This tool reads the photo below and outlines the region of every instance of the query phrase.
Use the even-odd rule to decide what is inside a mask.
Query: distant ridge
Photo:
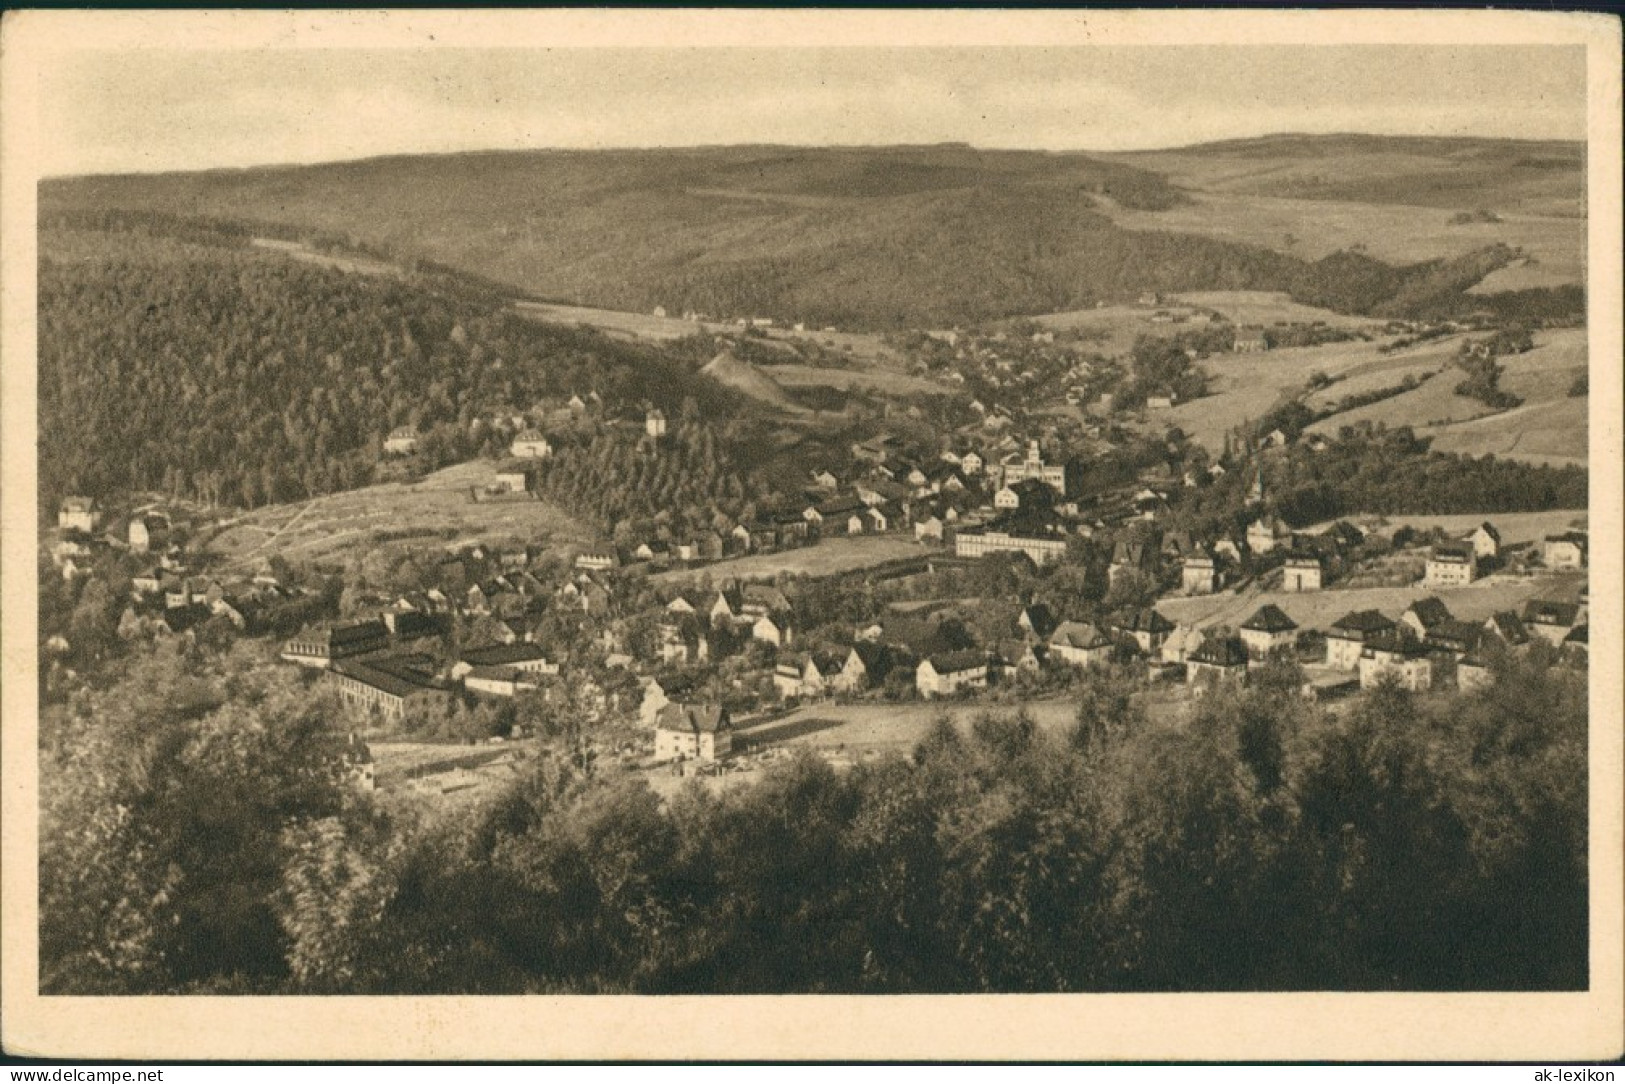
[[[878,148],[785,146],[525,151],[394,156],[320,165],[46,180],[39,187],[40,216],[96,223],[121,213],[164,214],[234,223],[249,234],[317,242],[408,266],[430,261],[531,296],[629,312],[694,311],[725,320],[755,316],[858,331],[940,326],[1079,309],[1159,291],[1285,290],[1304,302],[1335,308],[1311,263],[1325,254],[1298,243],[1318,229],[1318,201],[1427,208],[1436,218],[1411,216],[1419,237],[1460,210],[1583,219],[1583,149],[1573,145],[1399,137],[1284,136],[1194,150],[1110,155],[985,149],[949,144]],[[1359,290],[1342,309],[1370,314],[1398,290],[1397,264],[1456,257],[1494,243],[1523,244],[1528,236],[1494,225],[1445,231],[1371,271],[1394,290]],[[1211,214],[1203,201],[1215,194],[1293,201]],[[1249,214],[1270,226],[1239,233],[1225,213]],[[1351,249],[1369,238],[1345,229]],[[1358,226],[1358,208],[1337,214]]]

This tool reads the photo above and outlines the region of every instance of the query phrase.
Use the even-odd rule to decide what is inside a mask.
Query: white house
[[[793,638],[791,631],[787,626],[782,626],[771,617],[764,615],[757,619],[751,627],[751,634],[753,639],[770,644],[776,647],[785,646],[791,643]]]
[[[1074,621],[1064,621],[1049,636],[1050,656],[1075,666],[1104,665],[1110,661],[1114,644],[1110,636],[1094,624]]]
[[[681,758],[708,761],[716,760],[731,751],[732,725],[727,711],[719,705],[690,705],[673,702],[660,709],[656,717],[655,742],[655,759],[668,760]]]
[[[1196,553],[1184,559],[1181,574],[1181,587],[1185,594],[1192,595],[1210,594],[1217,590],[1219,583],[1219,578],[1214,557],[1203,553]]]
[[[1287,557],[1283,569],[1283,590],[1289,592],[1307,592],[1320,590],[1322,585],[1322,565],[1318,555],[1306,553],[1295,553]]]
[[[1348,613],[1333,623],[1326,633],[1326,666],[1348,671],[1358,670],[1365,641],[1373,637],[1394,634],[1396,623],[1374,609]]]
[[[1544,539],[1542,551],[1543,560],[1547,567],[1553,569],[1583,569],[1587,561],[1588,537],[1585,533],[1571,531],[1562,535],[1548,536]]]
[[[1298,624],[1274,604],[1266,604],[1258,609],[1241,627],[1240,640],[1254,658],[1266,656],[1276,650],[1290,647],[1295,643]]]
[[[1431,663],[1425,648],[1414,641],[1397,635],[1376,635],[1366,641],[1362,649],[1359,667],[1361,688],[1367,689],[1376,685],[1386,676],[1394,676],[1402,687],[1415,692],[1425,691],[1431,687],[1432,676]]]
[[[536,429],[525,429],[515,436],[510,446],[510,455],[519,458],[543,459],[552,456],[553,449],[546,436]]]
[[[1472,582],[1476,573],[1476,562],[1475,547],[1469,543],[1442,543],[1433,547],[1425,565],[1424,586],[1432,588],[1464,586]]]
[[[985,688],[988,683],[988,668],[986,656],[978,651],[962,651],[928,658],[920,663],[916,671],[916,688],[922,698],[951,695],[967,688]]]
[[[68,496],[60,502],[58,517],[58,525],[60,529],[81,531],[87,533],[93,531],[99,517],[95,502],[92,498],[79,496]]]
[[[409,455],[416,451],[419,441],[418,436],[414,430],[409,427],[398,427],[389,434],[384,443],[384,450],[387,454],[396,455]]]
[[[1253,553],[1262,555],[1270,552],[1278,546],[1290,540],[1290,531],[1283,522],[1275,517],[1257,519],[1247,528],[1246,541],[1249,548]]]
[[[1499,556],[1501,537],[1498,531],[1489,521],[1482,523],[1467,539],[1472,544],[1475,556],[1480,559],[1493,559]]]
[[[916,521],[914,525],[915,537],[917,541],[942,541],[944,537],[944,524],[939,517],[933,515],[923,520]]]

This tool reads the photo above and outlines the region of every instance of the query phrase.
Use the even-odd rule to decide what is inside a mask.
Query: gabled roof
[[[1056,628],[1049,638],[1051,644],[1079,650],[1092,650],[1112,646],[1114,641],[1103,631],[1092,623],[1065,621]]]
[[[1028,625],[1036,636],[1045,637],[1058,626],[1058,622],[1052,610],[1045,603],[1035,603],[1026,607],[1022,612],[1026,618]]]
[[[1453,616],[1441,600],[1433,596],[1415,600],[1406,612],[1415,615],[1425,629],[1429,629],[1443,622],[1451,620]]]
[[[1501,535],[1491,522],[1485,521],[1468,536],[1472,537],[1480,532],[1484,533],[1497,543],[1501,542]]]
[[[1499,636],[1508,643],[1515,646],[1527,642],[1528,634],[1523,622],[1514,611],[1496,611],[1485,623],[1485,628]]]
[[[537,643],[518,643],[468,649],[462,652],[460,657],[462,661],[476,667],[509,666],[525,662],[546,661],[546,653]]]
[[[1376,610],[1352,611],[1333,623],[1332,629],[1358,633],[1365,635],[1385,632],[1395,628],[1395,622]]]
[[[1233,637],[1210,640],[1189,654],[1187,661],[1202,664],[1229,667],[1246,666],[1248,662],[1248,654],[1243,644]]]
[[[1364,645],[1365,650],[1409,657],[1424,657],[1428,652],[1424,645],[1393,631],[1378,634],[1365,640]]]
[[[866,507],[865,503],[857,496],[836,497],[815,506],[821,516],[832,516],[856,512]]]
[[[980,651],[970,649],[944,654],[932,655],[928,660],[935,671],[940,674],[958,673],[985,667],[987,663],[987,655]]]
[[[764,607],[771,613],[791,610],[790,602],[779,588],[764,584],[747,584],[743,589],[743,605],[755,605]]]
[[[662,708],[656,716],[656,728],[662,730],[695,733],[714,733],[732,728],[728,714],[719,704],[684,704],[673,702]]]
[[[886,645],[867,641],[859,641],[852,645],[851,652],[857,656],[866,673],[875,678],[882,678],[892,667],[896,652]]]
[[[1562,602],[1546,600],[1531,600],[1526,603],[1522,618],[1527,623],[1550,625],[1572,626],[1577,619],[1579,607],[1577,603]]]
[[[1118,630],[1131,633],[1142,632],[1157,634],[1168,632],[1174,628],[1173,623],[1153,608],[1147,607],[1139,610],[1124,619],[1118,621],[1113,625]]]
[[[1266,604],[1258,609],[1242,626],[1243,630],[1255,631],[1278,632],[1295,630],[1300,626],[1275,604]]]
[[[381,621],[373,620],[350,625],[334,627],[326,630],[326,638],[329,643],[334,645],[349,644],[387,636],[387,629]]]
[[[1475,556],[1474,549],[1470,543],[1462,542],[1440,542],[1433,547],[1431,560],[1455,563],[1464,563],[1473,561]]]
[[[1477,645],[1484,633],[1483,627],[1477,624],[1455,620],[1451,620],[1439,624],[1428,631],[1427,640],[1432,644],[1460,645],[1465,648],[1471,648]]]

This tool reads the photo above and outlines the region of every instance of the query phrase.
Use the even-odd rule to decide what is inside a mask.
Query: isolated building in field
[[[1190,595],[1202,595],[1214,593],[1219,588],[1219,577],[1215,559],[1212,555],[1198,551],[1183,559],[1181,574],[1181,587],[1184,593]]]
[[[1308,552],[1296,551],[1287,555],[1283,568],[1283,577],[1282,590],[1293,593],[1319,591],[1322,586],[1323,567],[1319,555]]]

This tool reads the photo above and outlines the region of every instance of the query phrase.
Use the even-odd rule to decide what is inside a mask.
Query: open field
[[[1274,603],[1304,628],[1326,628],[1349,611],[1375,609],[1395,619],[1416,599],[1430,595],[1441,599],[1456,618],[1470,621],[1485,618],[1498,610],[1521,609],[1524,602],[1534,598],[1569,599],[1576,597],[1584,576],[1575,574],[1553,574],[1527,578],[1489,577],[1465,587],[1435,590],[1423,589],[1420,584],[1400,587],[1361,588],[1300,593],[1248,589],[1239,595],[1225,594],[1180,599],[1168,598],[1157,602],[1157,609],[1172,621],[1202,628],[1223,625],[1238,627],[1263,605]]]
[[[921,556],[934,551],[910,538],[895,534],[889,535],[827,538],[810,546],[769,554],[750,555],[716,562],[694,569],[673,570],[650,577],[653,583],[674,584],[708,575],[713,581],[725,578],[748,580],[769,580],[781,573],[821,577],[868,567],[904,558]]]
[[[1162,415],[1168,424],[1180,427],[1187,435],[1216,455],[1222,447],[1225,433],[1243,423],[1259,419],[1286,395],[1299,393],[1310,375],[1318,371],[1331,376],[1400,370],[1400,374],[1385,382],[1398,383],[1406,369],[1436,367],[1447,362],[1455,347],[1454,340],[1440,340],[1391,355],[1380,354],[1378,343],[1358,341],[1253,353],[1216,355],[1201,362],[1212,376],[1213,395],[1180,404]],[[1320,424],[1334,431],[1340,422],[1335,417]],[[1334,398],[1344,394],[1336,384],[1328,393]],[[1396,400],[1388,400],[1367,409],[1378,410]]]
[[[1400,385],[1409,375],[1421,380],[1447,369],[1450,365],[1449,359],[1435,354],[1423,354],[1398,357],[1362,365],[1346,371],[1342,379],[1307,396],[1304,401],[1311,408],[1318,410],[1333,406],[1346,397],[1374,392]]]
[[[752,744],[803,745],[831,751],[840,747],[856,752],[871,748],[908,751],[926,735],[937,718],[946,715],[965,728],[976,716],[988,711],[1013,713],[1023,707],[1043,730],[1062,730],[1074,721],[1076,708],[1072,698],[1063,696],[1014,704],[1000,704],[991,700],[883,703],[821,703],[808,705],[780,719],[736,731],[736,741]]]
[[[1140,335],[1168,336],[1200,325],[1193,322],[1179,323],[1152,323],[1152,317],[1158,310],[1177,314],[1195,314],[1190,307],[1171,302],[1162,306],[1110,305],[1041,315],[1030,318],[1033,323],[1055,331],[1081,330],[1093,339],[1090,349],[1106,355],[1127,353]]]
[[[1589,447],[1587,398],[1581,397],[1520,407],[1510,411],[1459,424],[1425,430],[1424,434],[1433,438],[1433,450],[1475,456],[1492,455],[1538,465],[1557,466],[1587,466]]]
[[[519,301],[514,303],[515,311],[525,317],[551,323],[582,326],[633,337],[667,342],[706,331],[724,331],[722,324],[707,325],[672,317],[662,317],[640,313],[534,301]]]
[[[1180,293],[1171,300],[1218,312],[1237,325],[1271,325],[1278,322],[1311,324],[1319,320],[1330,326],[1357,329],[1367,328],[1380,329],[1383,322],[1363,317],[1345,315],[1293,301],[1286,293],[1258,291],[1202,291]]]
[[[1453,393],[1463,374],[1450,363],[1454,351],[1433,343],[1442,370],[1412,391],[1328,418],[1310,427],[1311,432],[1335,433],[1341,426],[1368,420],[1395,426],[1407,425],[1433,440],[1434,450],[1475,456],[1489,454],[1549,465],[1585,464],[1588,452],[1588,396],[1569,397],[1568,389],[1587,364],[1586,332],[1581,328],[1539,332],[1535,350],[1501,359],[1504,368],[1501,385],[1525,401],[1521,406],[1497,413],[1480,402]],[[1323,391],[1310,401],[1315,404],[1346,394],[1353,384],[1346,381]],[[1380,383],[1397,383],[1404,373],[1396,371]],[[1398,356],[1420,359],[1423,354]]]
[[[1121,227],[1194,233],[1223,240],[1258,245],[1310,260],[1360,246],[1371,256],[1391,262],[1412,263],[1432,258],[1456,256],[1500,242],[1520,249],[1537,259],[1543,285],[1584,282],[1585,224],[1582,218],[1503,213],[1500,223],[1451,224],[1449,210],[1403,204],[1298,199],[1201,191],[1192,195],[1193,202],[1161,211],[1112,210],[1111,216]]]
[[[927,379],[884,368],[844,369],[787,364],[763,367],[762,371],[771,375],[780,386],[787,388],[820,386],[843,390],[859,389],[893,396],[950,394],[950,389]]]
[[[691,321],[676,317],[541,301],[517,301],[514,310],[522,316],[546,322],[595,328],[613,334],[656,341],[669,341],[700,333],[737,334],[742,329],[735,323],[724,321]],[[900,363],[900,357],[875,334],[813,328],[797,331],[789,327],[761,328],[767,339],[785,344],[811,343],[881,368],[894,367]]]
[[[542,501],[520,498],[475,503],[469,499],[470,487],[483,487],[494,475],[496,463],[477,461],[446,468],[415,483],[384,483],[296,504],[271,506],[251,512],[227,524],[205,544],[207,550],[243,564],[279,554],[295,561],[334,560],[399,540],[417,546],[439,543],[449,546],[478,541],[513,539],[531,542],[548,537],[561,543],[591,541],[591,536],[577,519]],[[386,534],[410,525],[412,537],[391,541]]]
[[[1583,265],[1577,266],[1568,260],[1554,264],[1535,258],[1519,261],[1495,271],[1467,290],[1467,294],[1482,294],[1538,288],[1552,288],[1584,281]]]

